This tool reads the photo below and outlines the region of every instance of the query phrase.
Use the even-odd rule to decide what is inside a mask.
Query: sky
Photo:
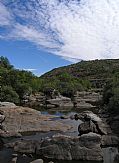
[[[77,62],[81,60],[108,59],[114,59],[119,58],[119,0],[54,0],[0,0],[0,56],[7,56],[10,60],[15,66],[17,68],[29,70],[36,74],[36,75],[40,75],[56,67],[62,66]]]

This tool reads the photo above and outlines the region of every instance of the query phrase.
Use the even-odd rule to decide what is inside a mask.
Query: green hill
[[[115,73],[119,72],[119,59],[110,59],[106,60],[100,60],[86,61],[82,61],[78,63],[63,67],[55,69],[47,73],[40,77],[46,80],[49,80],[49,78],[53,78],[55,77],[56,79],[60,76],[64,74],[67,74],[76,79],[81,80],[86,80],[90,81],[92,87],[95,88],[99,88],[103,87],[103,86],[105,82],[106,81],[112,78],[112,77]]]

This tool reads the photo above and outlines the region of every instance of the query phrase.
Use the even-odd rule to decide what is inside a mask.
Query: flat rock
[[[91,104],[82,100],[78,102],[77,102],[75,106],[76,107],[81,109],[85,108],[83,109],[88,109],[96,107]]]
[[[67,124],[63,124],[63,123],[59,121],[55,121],[51,120],[56,117],[55,116],[47,115],[42,115],[39,111],[26,107],[20,107],[12,108],[6,107],[5,110],[2,106],[0,109],[0,110],[5,116],[6,117],[3,123],[2,124],[6,132],[7,131],[9,133],[14,133],[16,132],[20,133],[25,132],[41,132],[56,131],[60,131],[64,132],[70,129],[71,127],[71,126]]]
[[[50,105],[48,104],[58,107],[73,107],[74,106],[70,98],[65,97],[61,96],[57,97],[53,99],[50,99],[46,101],[47,105]]]

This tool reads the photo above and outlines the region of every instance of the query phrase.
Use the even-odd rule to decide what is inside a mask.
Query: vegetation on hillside
[[[8,101],[16,103],[21,103],[23,99],[24,96],[27,95],[33,94],[37,92],[42,92],[46,93],[51,91],[51,90],[55,89],[65,96],[72,97],[74,93],[78,90],[80,91],[89,89],[91,86],[89,81],[85,79],[85,80],[74,78],[73,76],[66,72],[63,72],[63,73],[56,76],[55,75],[50,78],[40,78],[34,75],[30,72],[22,70],[15,69],[14,66],[11,65],[8,59],[4,57],[0,57],[0,90],[1,88],[0,97],[0,101]]]
[[[5,57],[0,57],[0,101],[7,101],[17,103],[17,104],[21,102],[23,98],[23,96],[27,94],[28,95],[34,92],[40,91],[39,90],[39,78],[35,76],[30,72],[29,72],[22,70],[21,71],[16,69],[10,64],[9,60]]]
[[[72,79],[76,81],[80,81],[81,84],[81,86],[83,85],[83,88],[84,89],[89,88],[94,89],[101,88],[103,92],[103,103],[110,113],[118,113],[119,115],[119,59],[110,59],[106,60],[102,60],[86,61],[82,61],[76,64],[55,69],[45,74],[40,78],[42,78],[46,80],[50,80],[51,79],[55,76],[57,78],[65,73],[68,75],[72,76]],[[81,80],[84,84],[85,83],[84,85],[81,83]],[[87,85],[85,85],[85,84],[87,83]],[[78,88],[82,88],[82,87],[80,87]]]
[[[110,113],[112,113],[119,114],[119,73],[115,73],[110,81],[107,81],[109,82],[105,85],[103,93],[103,102],[106,107]]]
[[[54,89],[61,93],[63,95],[69,97],[73,97],[76,91],[80,91],[87,90],[95,88],[103,88],[104,85],[103,98],[103,104],[107,107],[110,112],[118,112],[119,114],[119,60],[104,60],[86,61],[82,61],[79,63],[55,69],[47,73],[40,77],[40,78],[27,71],[15,69],[13,65],[11,65],[8,59],[4,57],[0,57],[0,101],[8,101],[13,102],[17,104],[21,104],[22,101],[24,96],[40,92],[47,94]]]
[[[111,79],[113,74],[116,74],[114,73],[119,72],[119,59],[110,59],[106,60],[100,60],[86,61],[82,61],[78,63],[63,67],[55,69],[43,75],[42,78],[46,78],[45,79],[54,77],[54,76],[58,77],[57,76],[61,75],[65,72],[70,75],[77,80],[81,79],[82,80],[86,79],[86,80],[90,81],[91,85],[91,87],[95,88],[99,88],[103,86],[106,80]]]

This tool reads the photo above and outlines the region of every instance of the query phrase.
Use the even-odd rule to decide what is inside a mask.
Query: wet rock
[[[35,160],[29,163],[41,163],[45,162],[41,159],[36,159],[38,160]]]
[[[119,145],[119,138],[117,136],[111,135],[103,135],[102,137],[101,144],[103,147],[107,147],[112,146],[114,147]]]

